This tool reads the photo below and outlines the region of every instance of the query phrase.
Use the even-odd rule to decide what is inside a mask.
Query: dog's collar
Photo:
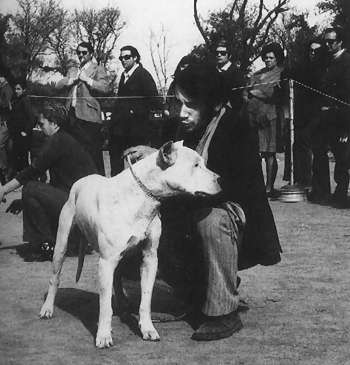
[[[155,200],[160,201],[161,199],[162,198],[156,195],[148,188],[145,185],[141,180],[136,174],[132,166],[131,160],[130,159],[130,155],[127,155],[126,158],[132,175],[139,186],[144,193],[148,196]]]

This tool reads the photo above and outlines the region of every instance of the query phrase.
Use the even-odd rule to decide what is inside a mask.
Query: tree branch
[[[200,23],[199,17],[198,15],[197,4],[197,0],[194,0],[194,20],[195,18],[196,25],[204,40],[207,45],[211,44],[210,43],[210,41]]]

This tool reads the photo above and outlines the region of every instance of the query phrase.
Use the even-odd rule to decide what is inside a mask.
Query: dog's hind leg
[[[161,230],[161,225],[159,217],[157,216],[150,225],[149,230],[148,241],[143,251],[143,262],[141,266],[141,301],[139,311],[139,327],[144,340],[159,341],[160,337],[153,325],[151,318],[151,302],[153,289],[157,271],[158,261],[157,252]]]
[[[65,255],[67,249],[68,239],[69,234],[73,223],[75,208],[73,205],[74,203],[69,199],[63,207],[60,215],[56,243],[54,251],[52,266],[52,275],[49,281],[49,287],[47,296],[45,301],[42,307],[40,312],[39,317],[43,319],[47,319],[52,317],[54,310],[54,302],[59,284],[59,279]]]
[[[99,281],[99,320],[97,333],[96,338],[96,346],[99,348],[103,348],[112,346],[113,342],[111,332],[111,324],[113,312],[111,303],[113,286],[113,277],[114,271],[118,263],[118,260],[108,260],[100,256],[99,263],[98,271]]]

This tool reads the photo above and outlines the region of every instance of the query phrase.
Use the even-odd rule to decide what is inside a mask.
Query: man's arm
[[[20,187],[21,185],[21,183],[15,178],[14,178],[4,185],[0,185],[0,203],[2,202],[5,196],[6,195],[11,192]]]
[[[64,77],[56,83],[55,87],[58,89],[61,89],[66,87],[70,87],[75,84],[78,80],[77,76],[78,72],[78,69],[74,67],[68,71],[67,76]]]
[[[105,94],[109,92],[110,90],[110,86],[109,79],[108,75],[106,71],[103,66],[98,65],[95,74],[91,77],[88,76],[86,72],[82,71],[79,76],[79,80],[83,81],[84,82],[89,86],[91,90],[97,91]]]

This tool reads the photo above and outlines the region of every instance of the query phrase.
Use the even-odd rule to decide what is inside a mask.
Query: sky
[[[163,24],[166,31],[169,50],[169,67],[170,73],[172,73],[181,57],[190,51],[194,45],[202,42],[201,36],[195,24],[193,16],[193,0],[72,0],[61,0],[62,6],[68,9],[91,7],[98,9],[108,5],[119,7],[122,18],[126,23],[118,42],[117,48],[127,44],[130,44],[136,47],[140,52],[143,65],[153,73],[149,49],[149,35],[151,28],[157,33]],[[224,8],[226,4],[233,1],[221,0],[198,0],[198,7],[199,13],[204,19],[208,15],[209,11]],[[318,17],[315,13],[316,3],[320,0],[291,0],[291,5],[304,10],[309,10],[311,14],[311,22],[317,21]],[[2,13],[15,12],[16,6],[16,0],[0,0],[0,10]],[[276,3],[277,0],[267,0],[272,3]]]

